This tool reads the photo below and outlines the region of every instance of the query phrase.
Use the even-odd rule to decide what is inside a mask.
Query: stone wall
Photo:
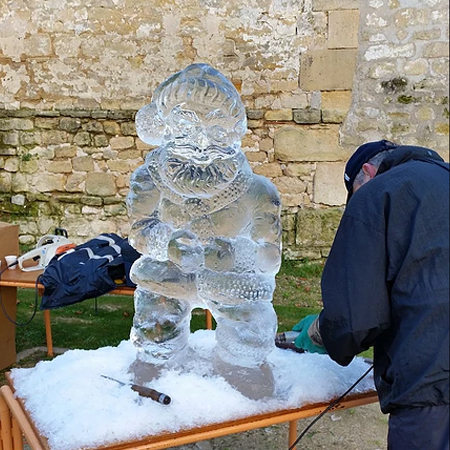
[[[438,149],[448,162],[449,138],[449,6],[446,0],[374,0],[361,3],[361,34],[359,46],[358,68],[356,73],[353,105],[342,130],[343,142],[348,145],[358,145],[366,139],[375,140],[385,137],[405,144],[418,145]]]
[[[74,241],[81,242],[102,232],[116,232],[126,236],[129,226],[124,205],[129,176],[150,149],[137,138],[133,121],[136,110],[149,101],[153,89],[169,75],[193,62],[207,62],[223,72],[238,88],[247,107],[249,130],[242,145],[255,172],[271,178],[282,195],[285,255],[294,258],[320,258],[326,256],[342,213],[345,195],[342,179],[343,167],[355,144],[373,137],[375,127],[392,139],[406,137],[397,129],[388,127],[396,113],[405,118],[405,108],[412,109],[413,105],[393,101],[384,109],[386,94],[378,85],[396,87],[398,65],[385,75],[374,78],[372,106],[380,111],[370,125],[361,98],[366,89],[358,87],[367,81],[368,65],[372,71],[400,58],[391,32],[386,37],[391,52],[366,61],[367,46],[381,35],[379,28],[386,16],[403,17],[401,1],[392,0],[363,2],[362,26],[359,34],[359,0],[249,0],[245,2],[209,0],[154,1],[151,8],[142,0],[93,0],[87,4],[78,0],[20,1],[0,3],[0,219],[20,224],[21,243],[33,244],[38,237],[58,227],[66,228]],[[415,33],[408,32],[404,40],[419,48],[436,44],[435,52],[441,48],[447,29],[444,2],[428,0],[408,9],[409,13],[428,14],[431,25],[420,23]],[[420,114],[410,113],[409,122],[427,120],[435,148],[445,155],[444,141],[448,136],[444,96],[438,92],[431,103],[424,104]],[[428,99],[435,83],[443,83],[445,56],[423,53],[416,67],[427,64],[430,70],[407,79],[408,87],[418,85],[421,77],[427,81]],[[350,110],[343,137],[340,143],[340,128]],[[399,21],[397,33],[414,25]],[[352,107],[352,90],[355,71],[357,83]],[[403,63],[415,64],[406,54]],[[406,89],[400,94],[409,97]]]

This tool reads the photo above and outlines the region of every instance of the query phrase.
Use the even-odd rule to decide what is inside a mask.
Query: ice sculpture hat
[[[195,104],[196,109],[204,106],[208,109],[217,111],[228,118],[233,132],[239,140],[246,134],[247,126],[246,111],[239,94],[233,84],[215,69],[206,64],[194,64],[175,74],[160,85],[153,94],[151,103],[141,108],[136,115],[136,127],[139,138],[150,145],[159,145],[163,144],[168,115],[180,104],[188,103]]]

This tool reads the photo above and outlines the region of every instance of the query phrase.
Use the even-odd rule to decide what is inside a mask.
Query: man
[[[388,444],[388,450],[449,450],[449,167],[435,151],[418,147],[398,146],[385,140],[361,145],[346,165],[345,182],[348,193],[348,202],[322,277],[323,310],[319,316],[308,316],[293,329],[301,333],[294,344],[311,352],[327,352],[333,360],[344,366],[348,365],[357,354],[374,346],[375,381],[382,411],[390,414]]]

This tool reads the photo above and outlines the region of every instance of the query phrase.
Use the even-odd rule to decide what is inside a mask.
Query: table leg
[[[52,357],[54,356],[53,345],[52,335],[51,324],[51,319],[50,310],[44,310],[44,319],[45,323],[46,335],[47,348],[48,356]]]
[[[213,318],[211,312],[208,310],[206,310],[206,329],[208,330],[212,330],[213,328]]]
[[[12,429],[13,445],[13,449],[16,450],[23,450],[24,446],[23,445],[23,436],[19,425],[16,419],[13,416],[12,421]]]
[[[4,386],[0,388],[0,398],[4,397],[3,398],[7,405],[12,415],[17,422],[20,428],[28,443],[32,450],[45,450],[34,431],[21,406],[8,386]],[[5,450],[10,450],[7,446]],[[11,450],[15,450],[13,447]]]
[[[296,420],[289,422],[289,447],[290,449],[295,442],[296,442],[298,435],[297,436],[298,430],[298,421]],[[292,450],[296,450],[297,447],[296,447]]]
[[[1,432],[0,439],[0,450],[13,450],[12,445],[12,436],[11,417],[9,408],[6,402],[2,396],[0,391],[0,434]]]

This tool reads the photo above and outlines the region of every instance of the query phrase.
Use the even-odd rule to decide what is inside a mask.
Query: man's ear
[[[362,168],[364,173],[365,174],[372,179],[376,176],[378,170],[377,167],[374,166],[368,163],[365,163]]]

